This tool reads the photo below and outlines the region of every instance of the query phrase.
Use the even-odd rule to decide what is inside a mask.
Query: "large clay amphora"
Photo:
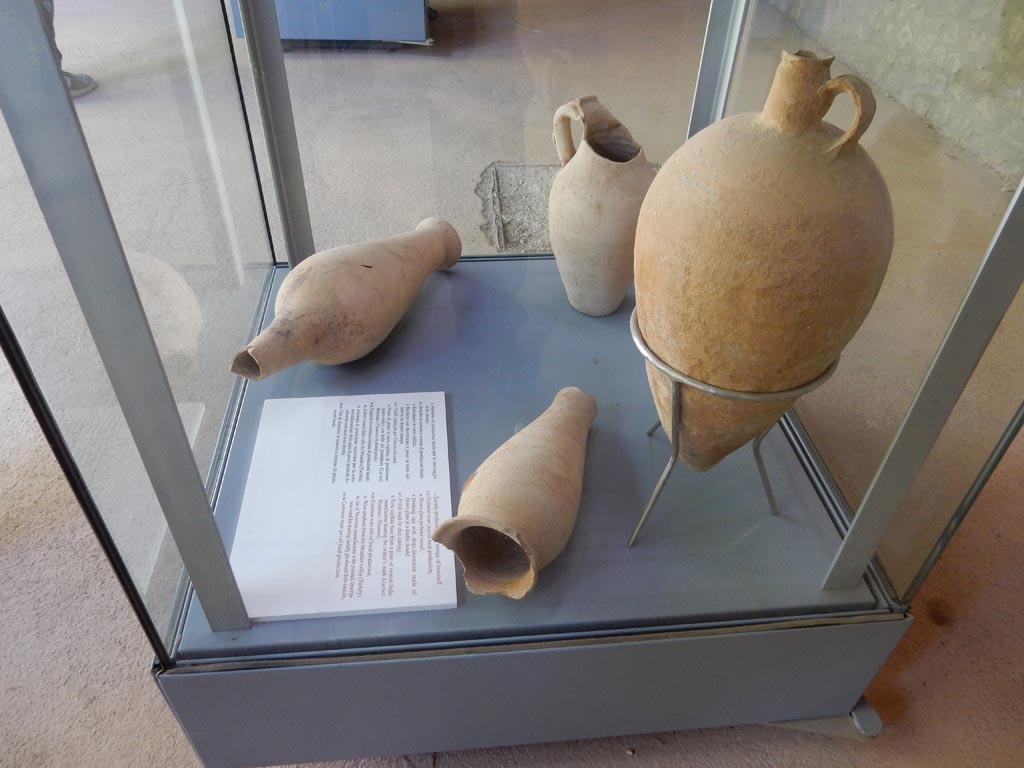
[[[876,103],[868,86],[856,76],[830,77],[831,58],[822,59],[805,50],[783,54],[763,111],[732,116],[697,133],[672,155],[650,188],[639,217],[635,248],[636,290],[640,330],[654,353],[670,366],[694,378],[719,387],[746,392],[782,391],[808,383],[825,372],[861,325],[881,285],[894,243],[891,201],[878,169],[857,141],[872,121]],[[792,399],[766,403],[723,399],[686,387],[682,403],[680,458],[694,469],[706,469],[769,428],[792,403]],[[671,387],[668,378],[648,365],[648,377],[665,430],[671,427]],[[839,93],[849,93],[856,109],[853,123],[846,133],[821,119]]]
[[[518,600],[530,592],[536,583],[537,573],[563,551],[574,528],[580,503],[587,438],[596,410],[595,398],[573,386],[559,391],[550,407],[530,424],[508,440],[486,459],[464,484],[457,516],[440,524],[432,538],[454,551],[463,564],[466,584],[471,592],[479,594],[501,594]]]
[[[292,270],[282,284],[275,302],[275,315],[271,324],[234,357],[230,371],[253,380],[259,380],[296,363],[308,360],[323,364],[341,364],[361,358],[378,346],[389,334],[415,299],[423,283],[433,270],[452,267],[461,257],[461,240],[452,226],[440,218],[430,218],[421,222],[414,231],[376,241],[339,247],[312,255]]]
[[[620,305],[633,279],[633,250],[637,219],[643,199],[655,175],[642,150],[624,126],[592,95],[561,106],[555,114],[553,138],[562,167],[554,181],[549,200],[549,233],[557,265],[571,305],[582,313],[598,316],[610,314]],[[579,148],[573,145],[571,120],[583,122],[583,136]]]

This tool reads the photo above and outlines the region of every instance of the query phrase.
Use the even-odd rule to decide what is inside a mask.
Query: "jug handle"
[[[825,151],[826,156],[834,159],[846,151],[852,150],[871,123],[876,109],[876,102],[870,87],[859,77],[852,75],[842,75],[828,81],[818,89],[818,95],[823,98],[822,115],[826,113],[831,106],[836,96],[843,92],[849,93],[853,99],[855,110],[853,123],[843,136]]]
[[[583,115],[577,100],[561,106],[554,115],[553,139],[558,156],[562,166],[569,162],[576,153],[576,147],[573,140],[571,120],[583,120]]]

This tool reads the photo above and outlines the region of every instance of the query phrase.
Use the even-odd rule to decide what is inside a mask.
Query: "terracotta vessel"
[[[259,380],[299,362],[309,360],[326,365],[350,362],[368,354],[386,338],[410,306],[428,275],[434,270],[454,267],[461,255],[461,240],[452,226],[438,217],[421,221],[414,231],[377,241],[339,247],[312,255],[293,269],[282,284],[275,302],[274,321],[233,358],[230,371],[253,380]]]
[[[597,316],[610,314],[620,305],[633,279],[633,251],[637,219],[643,199],[655,175],[642,150],[624,126],[592,95],[563,105],[555,114],[553,138],[562,167],[554,181],[549,198],[549,233],[558,268],[571,305],[582,313]],[[581,121],[584,136],[578,148],[573,143],[571,120]]]
[[[636,284],[639,326],[648,346],[668,365],[694,378],[724,388],[748,392],[782,391],[808,383],[825,372],[861,325],[882,283],[894,241],[891,201],[879,171],[858,141],[872,120],[876,105],[870,89],[861,79],[849,75],[830,79],[831,58],[822,59],[804,50],[794,54],[784,53],[763,111],[729,117],[696,134],[673,154],[653,183],[639,217],[635,248]],[[680,458],[694,469],[708,469],[734,450],[771,427],[794,400],[760,403],[722,399],[685,387],[682,405]],[[668,378],[648,365],[648,376],[665,431],[671,427],[671,386]],[[840,92],[852,96],[856,113],[846,133],[821,119]]]
[[[574,528],[580,502],[588,431],[597,411],[594,397],[574,387],[561,389],[548,409],[489,456],[464,484],[457,516],[441,524],[433,534],[434,540],[453,550],[463,564],[467,589],[476,594],[501,594],[518,600],[533,590],[538,572],[563,551]]]

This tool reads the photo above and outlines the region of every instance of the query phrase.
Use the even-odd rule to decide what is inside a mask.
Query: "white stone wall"
[[[929,121],[937,130],[957,141],[1015,184],[1024,174],[1024,0],[770,0],[810,36],[816,38],[842,61],[876,83],[891,96]]]

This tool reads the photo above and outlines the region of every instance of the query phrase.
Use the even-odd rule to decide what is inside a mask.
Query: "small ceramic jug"
[[[621,303],[633,279],[633,251],[637,220],[644,197],[655,175],[642,150],[625,127],[593,96],[587,96],[564,105],[555,112],[553,138],[562,167],[554,181],[549,200],[549,233],[558,269],[571,305],[581,313],[602,317],[615,311]],[[571,120],[581,121],[584,136],[578,148],[573,143]]]

